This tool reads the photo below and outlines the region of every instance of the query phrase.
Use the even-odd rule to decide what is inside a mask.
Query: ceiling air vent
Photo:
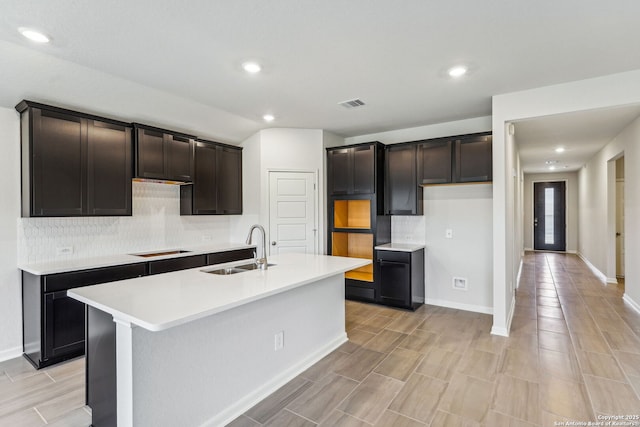
[[[353,100],[349,100],[338,103],[340,105],[346,108],[353,108],[363,106],[366,104],[360,99],[351,99]]]

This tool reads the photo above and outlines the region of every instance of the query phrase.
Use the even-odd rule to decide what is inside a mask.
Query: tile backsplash
[[[424,244],[426,237],[425,233],[426,219],[424,215],[417,216],[391,216],[391,240],[395,243],[411,243]]]
[[[38,218],[18,218],[18,262],[22,264],[74,258],[85,258],[97,256],[128,253],[169,248],[176,248],[189,245],[194,246],[218,242],[227,242],[230,238],[230,220],[228,216],[179,216],[179,186],[147,182],[132,182],[133,204],[131,217]],[[73,252],[69,254],[58,254],[58,249],[71,247]]]

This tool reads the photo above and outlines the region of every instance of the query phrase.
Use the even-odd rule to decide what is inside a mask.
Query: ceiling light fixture
[[[544,162],[548,165],[550,165],[558,163],[558,161],[556,160],[548,160]]]
[[[260,72],[261,71],[261,67],[258,63],[254,62],[246,62],[242,64],[243,69],[247,72],[251,74],[255,74]]]
[[[467,67],[463,66],[454,66],[448,70],[448,74],[450,77],[457,78],[462,76],[466,74],[468,70]]]
[[[549,169],[550,170],[554,170],[557,168],[554,166],[549,166],[548,170]]]
[[[273,115],[269,114],[265,114],[263,117],[263,119],[267,122],[271,122],[276,118]]]
[[[556,153],[563,153],[565,150],[565,148],[563,147],[557,147],[555,150]]]
[[[29,28],[21,27],[18,30],[24,37],[34,42],[39,43],[48,43],[50,40],[50,38],[41,32]]]

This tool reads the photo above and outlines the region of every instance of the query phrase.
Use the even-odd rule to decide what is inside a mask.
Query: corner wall
[[[640,309],[640,266],[635,262],[640,256],[640,225],[637,220],[640,214],[640,160],[640,118],[637,118],[597,154],[579,171],[580,189],[580,206],[581,214],[579,224],[580,239],[578,252],[607,277],[608,281],[615,282],[615,248],[610,245],[615,243],[615,173],[614,168],[615,160],[624,153],[625,203],[625,299],[630,300]]]

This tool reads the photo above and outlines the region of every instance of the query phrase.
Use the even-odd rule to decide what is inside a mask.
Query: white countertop
[[[43,275],[112,266],[131,264],[182,257],[249,248],[256,246],[240,243],[223,243],[219,244],[215,244],[192,247],[176,247],[172,248],[156,249],[148,251],[135,251],[131,254],[121,254],[88,258],[70,259],[40,263],[24,264],[18,265],[19,269],[35,275]],[[156,252],[164,252],[173,250],[183,250],[188,251],[183,253],[168,255],[149,257],[134,256],[135,253]]]
[[[398,251],[407,252],[413,252],[425,248],[425,244],[401,243],[390,243],[376,246],[375,245],[374,249],[379,250]]]
[[[203,272],[220,268],[220,266],[210,266],[72,289],[66,292],[69,296],[112,315],[118,320],[131,323],[152,331],[160,331],[218,313],[341,273],[370,264],[371,260],[363,259],[292,253],[270,257],[268,262],[276,264],[265,271],[253,270],[226,276]],[[242,264],[243,262],[220,264],[224,266]]]

